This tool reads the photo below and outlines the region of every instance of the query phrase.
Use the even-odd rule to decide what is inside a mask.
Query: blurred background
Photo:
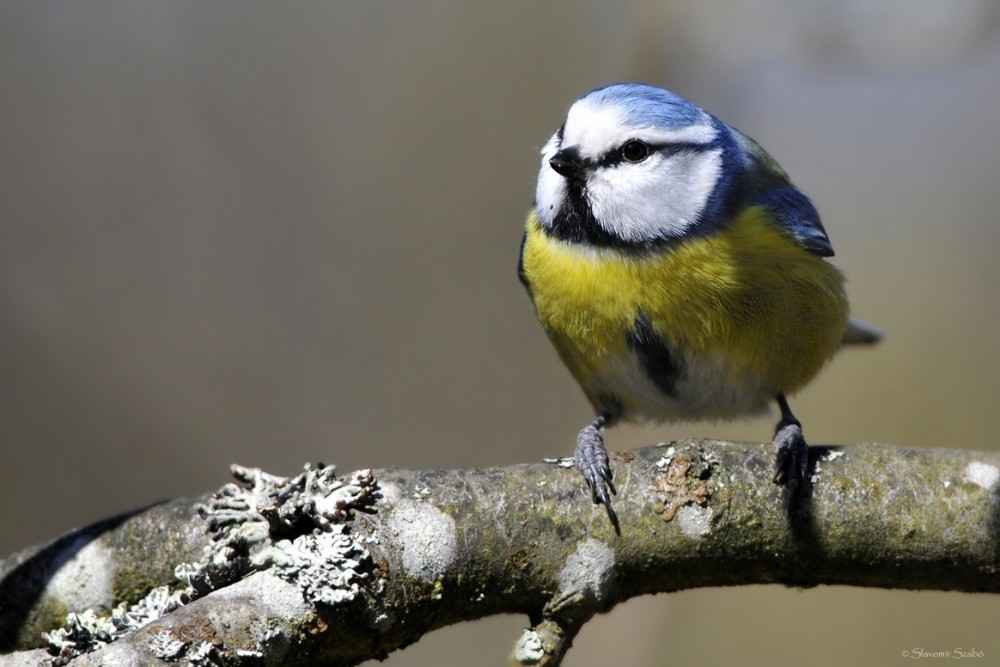
[[[290,476],[309,460],[355,467],[460,467],[505,464],[567,454],[591,410],[549,346],[515,273],[523,217],[532,201],[539,150],[577,96],[619,80],[641,80],[671,88],[759,140],[816,202],[848,277],[854,312],[889,333],[879,348],[846,352],[792,402],[811,442],[994,448],[1000,377],[997,210],[1000,199],[1000,5],[986,0],[655,2],[354,3],[174,2],[39,3],[28,0],[0,6],[0,555],[55,537],[70,529],[153,501],[211,490],[226,482],[231,461]],[[781,665],[895,664],[905,650],[981,649],[989,663],[1000,658],[998,597],[822,588],[753,587],[694,591],[633,601],[585,626],[566,665],[760,662]],[[495,665],[507,656],[526,618],[508,616],[441,630],[388,660],[387,665],[467,665],[470,652]],[[611,430],[608,444],[615,450],[691,435],[769,441],[774,417],[727,424],[685,424]]]

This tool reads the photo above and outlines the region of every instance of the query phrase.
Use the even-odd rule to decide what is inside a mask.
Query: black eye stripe
[[[671,155],[686,152],[700,152],[707,147],[703,144],[690,142],[658,143],[652,143],[644,142],[648,147],[651,155],[658,153],[662,155]],[[604,154],[600,159],[594,161],[594,166],[599,167],[612,167],[629,162],[622,157],[622,147],[633,139],[627,141]]]

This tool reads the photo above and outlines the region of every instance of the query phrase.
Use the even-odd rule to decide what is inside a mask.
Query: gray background
[[[879,349],[847,352],[792,402],[812,442],[993,448],[1000,373],[997,210],[1000,169],[1000,12],[989,1],[852,1],[605,4],[596,2],[502,3],[10,2],[0,5],[0,549],[4,554],[125,509],[221,486],[233,461],[294,475],[305,461],[322,460],[348,470],[366,466],[451,467],[504,464],[566,454],[591,411],[542,333],[514,272],[522,219],[532,200],[538,152],[576,96],[617,80],[644,80],[674,89],[761,141],[815,200],[847,274],[854,311],[889,331]],[[905,650],[981,649],[990,663],[1000,658],[997,597],[824,588],[805,591],[757,587],[735,590],[702,590],[633,601],[586,626],[567,665],[766,662],[775,665],[896,664]],[[467,665],[469,654],[498,665],[527,619],[508,616],[440,631],[387,661],[389,665]],[[747,422],[613,429],[608,441],[615,450],[689,435],[768,440],[774,416]]]

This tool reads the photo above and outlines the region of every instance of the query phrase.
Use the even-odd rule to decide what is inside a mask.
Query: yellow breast
[[[842,274],[825,260],[799,247],[769,220],[763,208],[749,208],[721,233],[685,240],[668,249],[644,255],[563,242],[544,233],[533,211],[528,217],[522,267],[540,320],[568,367],[596,406],[601,391],[631,392],[612,376],[630,363],[628,336],[642,313],[658,336],[683,360],[690,382],[679,385],[682,394],[666,404],[661,419],[685,415],[684,403],[692,417],[729,416],[756,409],[779,393],[791,394],[808,382],[838,349],[848,314]],[[658,417],[653,407],[642,405],[643,417]],[[733,403],[713,410],[712,401]],[[620,400],[628,410],[631,397],[621,395]]]

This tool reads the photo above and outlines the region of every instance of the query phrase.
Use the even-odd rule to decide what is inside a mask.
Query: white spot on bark
[[[676,452],[675,447],[671,446],[664,452],[662,457],[655,463],[656,467],[661,470],[666,469],[671,463]]]
[[[457,550],[456,529],[454,519],[427,502],[418,502],[408,499],[402,499],[389,520],[389,526],[399,537],[404,549],[402,559],[404,568],[409,575],[423,582],[432,583],[440,578],[455,559]]]
[[[376,506],[387,507],[394,507],[404,495],[400,487],[394,483],[391,482],[379,481],[379,492],[376,501]]]
[[[111,564],[111,555],[107,548],[98,540],[91,539],[63,563],[59,565],[49,585],[49,590],[53,596],[70,609],[85,609],[103,604],[105,600],[112,599],[112,576],[114,569]],[[73,546],[65,551],[72,554]],[[81,537],[80,542],[90,539]]]
[[[710,524],[711,512],[708,508],[693,504],[689,504],[678,509],[676,515],[676,519],[682,532],[686,537],[693,538],[699,537],[708,533],[710,529]]]
[[[977,461],[969,463],[965,469],[964,473],[967,480],[987,490],[992,489],[1000,479],[1000,469],[993,465]]]
[[[566,563],[560,573],[560,586],[564,595],[580,595],[599,600],[603,599],[608,592],[614,572],[615,552],[605,544],[594,539],[590,538],[580,544],[575,552],[567,558]]]
[[[517,642],[513,653],[513,657],[516,662],[520,664],[533,664],[539,662],[544,656],[544,652],[541,641],[537,633],[533,630],[529,629],[525,629]]]

